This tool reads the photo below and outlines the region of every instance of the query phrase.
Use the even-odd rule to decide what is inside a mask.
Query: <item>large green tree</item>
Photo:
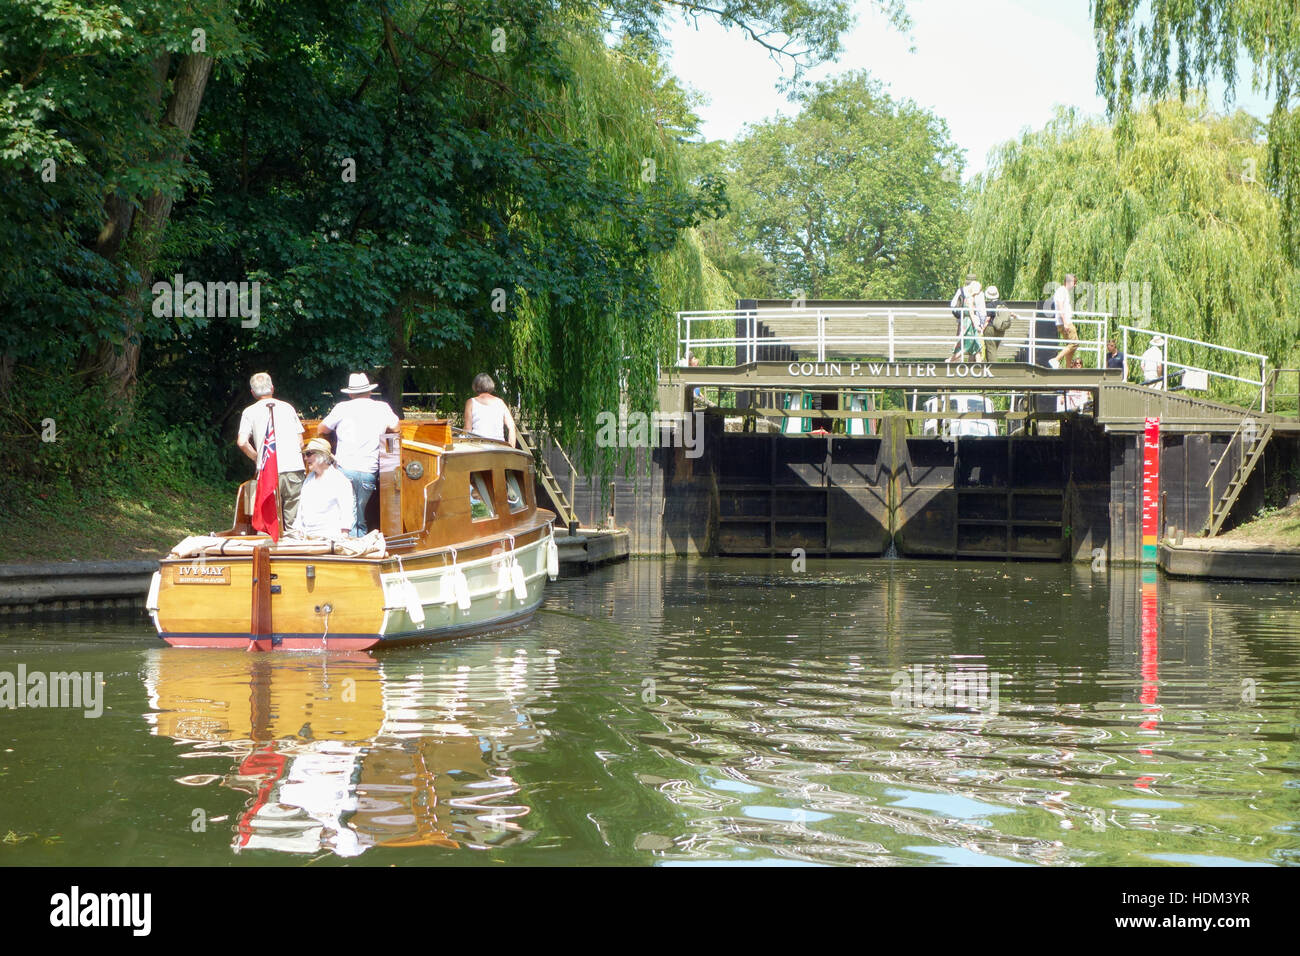
[[[262,319],[254,330],[207,323],[167,349],[189,374],[197,358],[230,349],[248,366],[267,365],[310,391],[337,389],[343,370],[377,366],[389,396],[395,396],[407,381],[463,396],[474,370],[499,372],[503,393],[568,436],[602,409],[617,408],[621,378],[628,382],[634,407],[652,403],[655,365],[668,348],[670,304],[688,281],[669,266],[680,261],[687,230],[721,203],[720,183],[690,184],[678,173],[673,129],[689,121],[680,90],[657,69],[652,51],[607,47],[596,18],[556,14],[549,3],[515,3],[507,15],[486,1],[437,10],[411,5],[388,10],[358,3],[350,17],[337,18],[337,4],[264,12],[250,17],[249,28],[268,54],[267,63],[238,84],[213,89],[208,124],[198,137],[213,188],[178,212],[176,227],[214,232],[218,240],[175,260],[177,271],[260,278],[265,287]],[[321,49],[355,49],[342,62],[317,55]]]
[[[1203,100],[1184,104],[1172,100],[1133,115],[1134,137],[1123,149],[1112,126],[1064,111],[1043,129],[999,148],[977,188],[967,253],[980,275],[1014,298],[1038,299],[1067,273],[1075,273],[1082,283],[1126,292],[1081,304],[1124,310],[1117,321],[1268,354],[1276,362],[1294,360],[1299,329],[1295,315],[1300,276],[1282,251],[1279,202],[1262,184],[1241,175],[1264,157],[1260,123],[1243,112],[1229,117],[1204,114]],[[1225,372],[1233,363],[1207,352],[1202,359]]]
[[[961,154],[950,140],[945,122],[908,101],[895,101],[863,72],[824,81],[798,95],[799,114],[754,126],[721,157],[732,205],[729,218],[705,229],[724,269],[741,294],[780,297],[804,294],[811,298],[912,298],[944,295],[954,279],[965,233],[960,184]],[[743,287],[754,280],[762,283],[761,288]]]
[[[215,63],[236,68],[253,53],[230,2],[185,3],[145,0],[130,5],[19,0],[0,5],[0,166],[13,175],[12,187],[0,192],[0,259],[6,264],[0,279],[0,299],[10,319],[0,326],[0,391],[12,379],[16,365],[36,363],[49,369],[70,361],[109,380],[119,394],[128,391],[134,381],[141,342],[160,330],[140,304],[167,231],[175,199],[203,180],[187,149]]]
[[[682,171],[679,143],[694,133],[689,101],[658,63],[658,30],[670,15],[708,16],[811,63],[832,53],[850,20],[844,0],[749,0],[728,4],[456,0],[432,5],[403,0],[257,2],[153,0],[132,4],[21,1],[0,7],[1,163],[20,183],[0,196],[0,250],[9,266],[0,279],[0,306],[16,320],[0,327],[0,414],[6,439],[32,443],[36,458],[67,457],[68,444],[36,444],[44,408],[106,434],[117,428],[98,382],[122,398],[127,421],[141,377],[167,402],[161,417],[226,420],[242,399],[241,379],[255,367],[272,369],[281,388],[309,407],[349,369],[378,367],[391,395],[422,374],[424,386],[463,389],[469,370],[499,369],[508,394],[566,434],[616,403],[624,380],[635,408],[652,403],[655,364],[670,354],[673,309],[717,304],[729,293],[691,228],[721,208],[721,183]],[[194,282],[260,282],[260,314],[254,320],[202,310],[160,311],[150,282],[177,273]],[[878,4],[901,18],[898,0]],[[118,456],[123,443],[96,450]],[[51,159],[58,178],[42,175]]]
[[[1159,99],[1175,91],[1184,100],[1192,89],[1205,86],[1212,77],[1222,78],[1231,98],[1237,81],[1238,61],[1244,56],[1252,68],[1252,85],[1273,95],[1275,103],[1268,124],[1267,179],[1280,198],[1282,237],[1291,261],[1300,263],[1300,99],[1300,5],[1293,0],[1092,0],[1098,54],[1098,87],[1124,134],[1132,133],[1129,124],[1136,98],[1143,96]]]

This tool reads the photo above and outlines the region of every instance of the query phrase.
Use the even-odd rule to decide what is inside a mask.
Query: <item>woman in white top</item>
[[[466,402],[464,414],[465,428],[470,434],[505,442],[513,448],[516,443],[516,426],[506,403],[493,395],[495,384],[487,373],[479,373],[473,381],[475,396]]]
[[[290,530],[290,536],[303,539],[335,539],[348,537],[355,520],[355,498],[351,481],[335,466],[328,441],[318,437],[307,442],[303,456],[309,472],[302,485],[297,516]]]

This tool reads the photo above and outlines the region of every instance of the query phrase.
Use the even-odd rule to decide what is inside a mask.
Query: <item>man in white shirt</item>
[[[1163,388],[1165,358],[1164,354],[1165,340],[1163,336],[1157,335],[1152,339],[1149,348],[1143,352],[1140,360],[1142,372],[1143,384],[1149,385],[1154,388]]]
[[[305,539],[335,539],[349,536],[355,519],[355,501],[352,484],[335,465],[328,442],[321,438],[313,438],[307,444],[303,454],[310,471],[302,485],[297,518],[289,530],[291,537]]]
[[[250,389],[256,401],[242,412],[237,439],[237,447],[257,465],[260,460],[261,447],[271,421],[275,424],[278,477],[277,490],[282,513],[279,527],[286,528],[292,525],[297,513],[300,490],[304,477],[304,464],[300,449],[302,441],[303,428],[297,412],[289,403],[273,398],[273,385],[271,377],[266,372],[259,372],[250,377]]]
[[[351,398],[337,404],[320,424],[317,434],[327,439],[330,434],[337,434],[336,462],[339,468],[352,484],[355,497],[355,520],[351,533],[353,537],[363,537],[367,532],[365,513],[366,506],[377,487],[380,443],[383,434],[399,432],[399,419],[387,403],[375,400],[369,395],[379,386],[369,382],[364,373],[352,373],[347,387],[340,390]]]
[[[1063,284],[1056,289],[1053,296],[1058,339],[1070,340],[1077,343],[1078,339],[1077,329],[1073,323],[1073,311],[1071,301],[1071,291],[1076,283],[1076,277],[1072,274],[1067,274]],[[1053,368],[1071,367],[1071,363],[1078,348],[1077,344],[1066,345],[1054,358],[1049,359],[1049,366]]]

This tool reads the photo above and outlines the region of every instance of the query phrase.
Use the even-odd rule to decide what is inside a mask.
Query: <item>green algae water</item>
[[[531,625],[486,637],[371,654],[249,653],[165,648],[141,616],[22,623],[0,619],[0,705],[7,673],[12,695],[0,711],[0,865],[268,865],[705,864],[1164,866],[1300,864],[1300,587],[1161,580],[1143,571],[1031,564],[864,561],[811,562],[802,573],[777,560],[635,561],[555,582]],[[94,684],[88,699],[43,697],[16,702],[18,671],[83,676]]]

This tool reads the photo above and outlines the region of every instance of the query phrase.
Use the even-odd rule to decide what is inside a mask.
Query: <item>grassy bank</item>
[[[1255,518],[1220,536],[1224,539],[1249,541],[1279,546],[1284,546],[1300,548],[1300,501],[1287,506],[1272,508],[1264,508]]]
[[[0,503],[0,563],[25,563],[43,561],[148,559],[162,556],[185,535],[230,528],[237,483],[208,484],[197,482],[180,485],[144,480],[128,488],[111,484],[75,489],[69,484],[43,485],[20,483],[8,488]]]

